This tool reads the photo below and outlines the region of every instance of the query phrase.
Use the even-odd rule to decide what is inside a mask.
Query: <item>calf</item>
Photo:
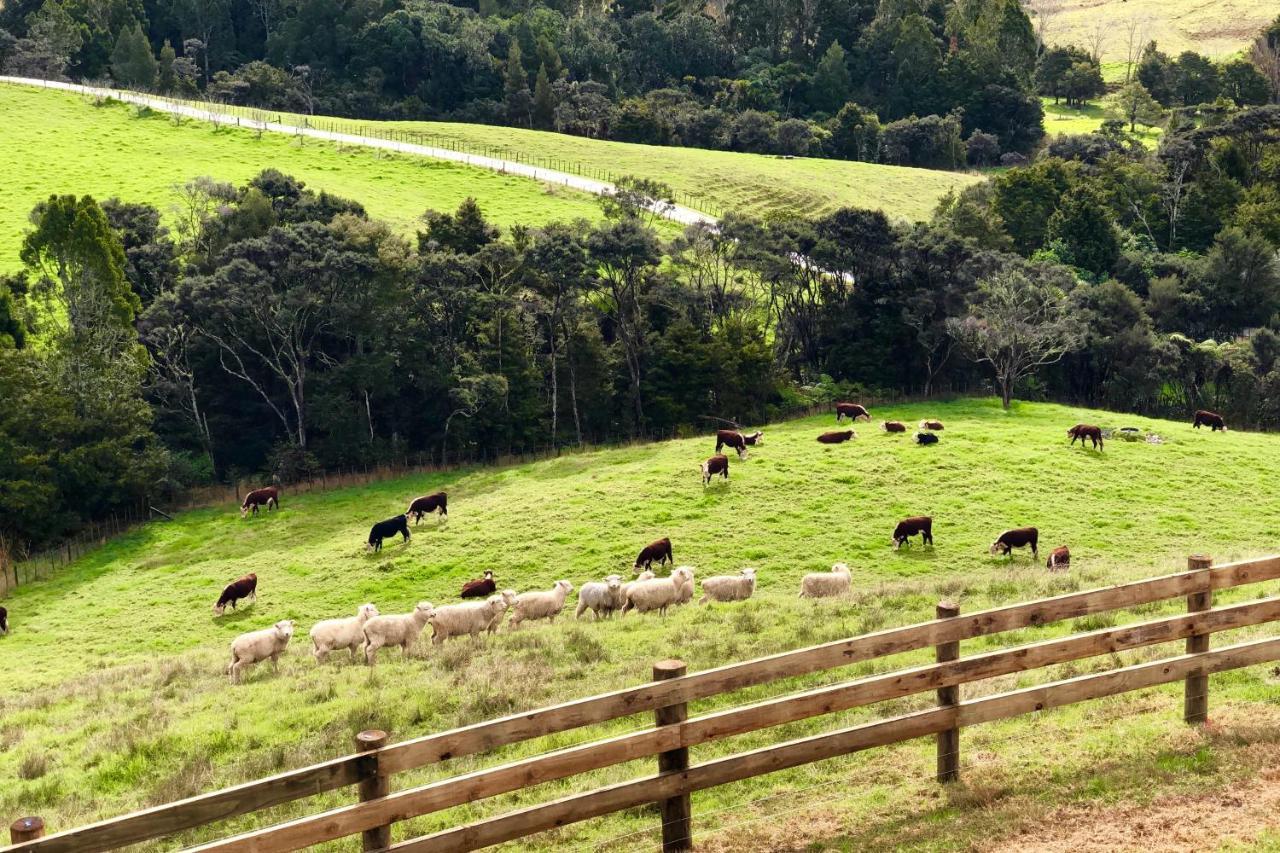
[[[7,616],[8,617],[7,609],[0,605],[0,636],[7,634],[8,630]]]
[[[738,432],[731,430],[718,430],[716,435],[717,439],[716,444],[716,451],[717,455],[725,445],[734,448],[739,458],[744,459],[747,455],[745,438]]]
[[[277,487],[272,486],[253,490],[246,495],[241,507],[242,518],[246,517],[250,511],[256,515],[260,505],[266,505],[269,512],[273,508],[278,509],[279,505],[278,499],[279,491]]]
[[[924,432],[918,432],[915,437],[919,445],[931,445],[939,443],[939,437],[935,434]]]
[[[927,516],[919,516],[905,519],[898,523],[893,534],[894,546],[895,550],[908,543],[911,536],[920,534],[922,539],[922,545],[933,545],[933,539],[931,530],[932,524],[932,518]]]
[[[634,568],[637,573],[642,569],[651,569],[653,561],[657,561],[663,566],[669,561],[674,563],[670,538],[663,538],[644,547],[636,559]]]
[[[485,570],[481,579],[474,579],[464,583],[461,593],[461,598],[486,598],[495,592],[496,584],[492,570]]]
[[[1012,548],[1030,546],[1034,558],[1038,558],[1038,530],[1034,526],[1008,530],[1002,533],[990,547],[990,554],[1011,556]]]
[[[746,445],[751,446],[763,446],[763,431],[756,431],[755,433],[748,435],[743,434],[743,438]]]
[[[256,574],[251,573],[237,579],[225,587],[213,609],[216,615],[222,615],[228,603],[234,611],[238,601],[247,598],[251,598],[256,602],[256,587],[257,581]]]
[[[847,441],[856,437],[854,430],[848,430],[844,431],[836,431],[823,433],[817,437],[817,441],[824,444],[838,444]]]
[[[715,475],[720,474],[726,481],[729,477],[729,460],[727,456],[723,455],[714,455],[706,460],[701,466],[702,478],[705,487]]]
[[[1083,448],[1086,440],[1091,440],[1094,449],[1101,449],[1103,444],[1103,437],[1101,428],[1095,425],[1081,424],[1077,424],[1066,432],[1071,439],[1071,445],[1074,445],[1075,441],[1079,438]]]
[[[1196,410],[1194,417],[1193,427],[1198,429],[1202,426],[1209,426],[1212,431],[1226,430],[1224,418],[1219,414],[1206,410]]]
[[[447,504],[447,493],[442,491],[414,499],[405,514],[414,518],[417,525],[423,517],[433,512],[437,512],[443,520],[448,517]]]
[[[407,543],[411,537],[406,514],[402,514],[377,523],[371,528],[368,539],[367,548],[371,549],[376,553],[381,550],[383,540],[399,533],[403,536],[403,541]]]
[[[920,422],[919,429],[936,431],[943,430],[944,426],[941,421],[929,419],[925,419]]]
[[[870,416],[868,410],[860,404],[844,402],[837,402],[835,406],[837,417],[837,423],[842,422],[843,418],[848,417],[854,421],[861,420],[870,422]]]
[[[901,422],[895,421],[885,421],[882,425],[883,431],[890,433],[905,433],[907,429],[906,425]]]
[[[1049,570],[1054,571],[1069,568],[1070,562],[1070,554],[1069,549],[1065,546],[1059,546],[1052,551],[1050,556],[1047,561],[1046,566]]]

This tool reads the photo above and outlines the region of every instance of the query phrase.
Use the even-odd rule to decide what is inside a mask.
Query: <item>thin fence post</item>
[[[43,837],[45,833],[45,824],[42,818],[34,816],[20,818],[12,823],[10,829],[10,839],[12,844],[17,844],[35,840]]]
[[[691,795],[687,792],[660,802],[663,853],[681,853],[692,850],[691,811]],[[683,773],[689,769],[688,747],[661,752],[658,756],[658,768],[660,773]],[[688,715],[687,703],[682,703],[655,709],[655,725],[662,726],[685,722]],[[671,659],[657,662],[653,667],[653,677],[656,682],[684,676],[688,668],[682,660]]]
[[[938,732],[936,739],[937,763],[936,780],[942,784],[959,780],[959,741],[960,731],[958,727]],[[960,656],[960,642],[939,643],[935,648],[937,663],[943,663],[958,660]],[[959,686],[950,686],[937,689],[937,702],[940,707],[953,707],[959,704]],[[936,605],[936,616],[939,620],[952,618],[959,615],[959,607],[953,602],[944,600]]]
[[[359,798],[362,803],[386,797],[390,791],[390,780],[388,776],[380,772],[380,753],[374,752],[361,759],[359,790]],[[362,831],[362,851],[382,850],[390,846],[391,832],[391,824],[387,824]],[[362,753],[381,749],[388,741],[387,733],[380,730],[366,730],[357,734],[355,740],[357,750]]]
[[[1184,691],[1184,721],[1189,724],[1203,723],[1207,720],[1209,676],[1205,673],[1187,675]],[[1201,591],[1190,594],[1187,600],[1188,613],[1192,613],[1210,610],[1212,606],[1212,593],[1210,585],[1212,558],[1205,555],[1193,555],[1188,558],[1188,570],[1199,572]],[[1189,635],[1186,642],[1186,654],[1194,654],[1210,651],[1210,633]]]

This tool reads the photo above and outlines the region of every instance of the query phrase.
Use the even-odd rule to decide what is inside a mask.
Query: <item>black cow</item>
[[[918,432],[915,437],[919,445],[930,445],[937,444],[940,439],[936,434],[924,432]]]
[[[371,549],[376,553],[381,550],[383,540],[399,533],[403,536],[403,541],[407,543],[411,537],[408,524],[407,515],[402,514],[377,523],[370,530],[367,547]]]
[[[909,542],[910,537],[917,534],[921,535],[922,545],[933,545],[933,538],[931,530],[932,518],[927,516],[919,516],[905,519],[898,523],[893,534],[894,550]]]
[[[0,635],[4,635],[8,633],[8,623],[7,619],[8,615],[7,609],[0,605]]]
[[[1030,547],[1034,558],[1038,558],[1038,530],[1034,526],[1008,530],[1002,533],[990,547],[990,554],[1010,556],[1012,549],[1016,547]]]

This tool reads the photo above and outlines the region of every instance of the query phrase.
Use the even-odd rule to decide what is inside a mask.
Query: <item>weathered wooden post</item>
[[[1186,676],[1184,694],[1184,721],[1190,724],[1204,723],[1207,718],[1209,677],[1204,672]],[[1189,595],[1187,601],[1188,613],[1211,610],[1212,604],[1211,575],[1212,558],[1205,555],[1193,555],[1188,558],[1188,570],[1198,572],[1197,583],[1198,591]],[[1186,639],[1186,654],[1207,652],[1210,647],[1210,634],[1193,634]]]
[[[361,779],[358,788],[360,801],[365,802],[382,798],[390,793],[390,780],[388,776],[380,772],[380,764],[379,753],[373,752],[361,759],[360,773]],[[391,824],[387,824],[362,831],[362,851],[382,850],[390,846],[391,834]],[[388,736],[386,732],[378,730],[366,730],[357,734],[355,740],[357,752],[366,752],[378,750],[387,744]]]
[[[691,815],[691,798],[688,792],[663,800],[660,804],[662,824],[662,853],[681,853],[692,850]],[[658,754],[658,770],[662,773],[687,771],[689,764],[687,746]],[[677,704],[655,709],[655,725],[660,726],[683,722],[687,719],[687,703],[681,702]],[[653,677],[655,681],[665,680],[685,676],[687,669],[683,661],[673,659],[656,662],[653,667]]]
[[[958,727],[938,732],[936,739],[937,763],[937,781],[943,783],[957,781],[959,777],[959,747],[960,731]],[[937,663],[943,663],[958,660],[960,649],[959,642],[939,643],[935,648]],[[953,707],[959,704],[959,686],[950,686],[937,689],[937,700],[939,707]],[[952,618],[959,615],[959,608],[954,602],[944,600],[936,605],[936,618],[940,620]]]
[[[34,816],[20,818],[13,822],[10,828],[10,838],[12,845],[35,840],[45,836],[45,824],[42,818]]]

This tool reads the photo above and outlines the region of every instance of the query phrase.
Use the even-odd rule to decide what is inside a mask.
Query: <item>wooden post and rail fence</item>
[[[934,620],[688,674],[681,660],[660,661],[650,683],[395,743],[380,731],[359,733],[354,754],[47,836],[40,817],[25,817],[12,824],[10,853],[91,853],[167,836],[343,787],[357,786],[357,802],[200,845],[198,851],[281,851],[361,835],[364,849],[420,853],[470,851],[649,803],[660,807],[664,852],[692,849],[692,792],[885,745],[933,735],[937,741],[937,779],[945,783],[959,778],[960,730],[978,724],[1184,680],[1184,719],[1193,724],[1206,720],[1210,674],[1280,660],[1280,634],[1210,649],[1210,634],[1280,621],[1280,595],[1213,608],[1212,592],[1280,579],[1280,555],[1213,567],[1208,557],[1190,557],[1188,571],[963,615],[953,603],[940,603]],[[396,822],[638,759],[656,758],[657,773],[479,819],[391,844],[391,827]],[[394,791],[390,779],[397,773],[650,711],[654,726]],[[690,749],[716,740],[936,690],[937,706],[696,763],[690,761]],[[930,647],[936,662],[841,682],[690,717],[688,703],[776,681]],[[960,641],[1170,600],[1186,599],[1187,612],[962,657]],[[971,682],[1185,639],[1186,653],[963,701],[959,687]]]

